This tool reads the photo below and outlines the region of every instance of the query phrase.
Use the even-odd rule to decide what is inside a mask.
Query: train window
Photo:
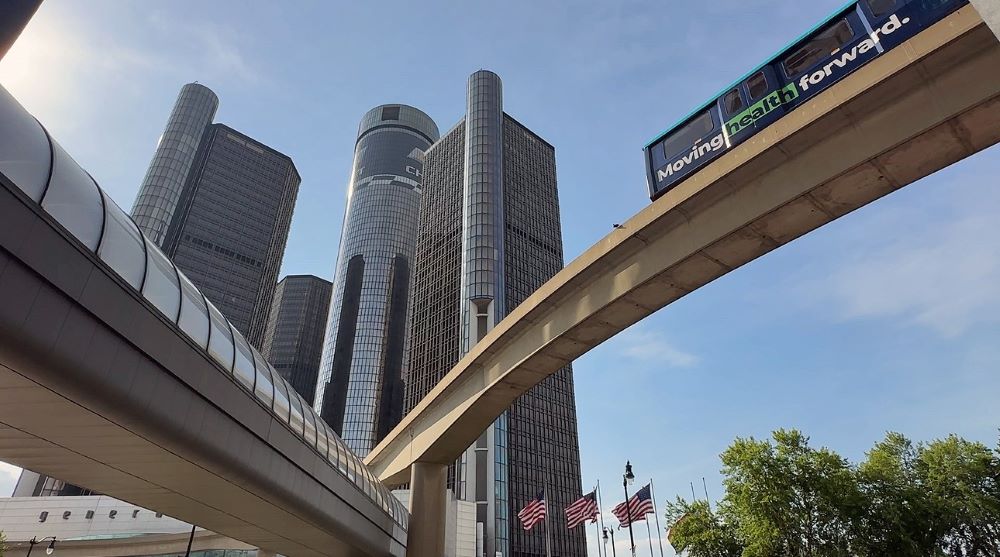
[[[893,11],[896,8],[897,0],[867,0],[868,6],[873,16],[879,18]]]
[[[745,106],[739,92],[738,88],[732,90],[724,96],[723,102],[727,115],[733,116],[739,113]]]
[[[691,120],[690,122],[672,132],[663,142],[663,149],[665,157],[670,160],[675,156],[688,150],[698,140],[703,138],[714,129],[714,124],[711,113],[712,112],[706,111]]]
[[[783,64],[786,75],[791,78],[805,72],[818,62],[828,57],[836,50],[850,42],[854,35],[853,31],[846,17],[813,38],[786,58]]]
[[[750,100],[753,101],[762,97],[768,92],[768,86],[766,76],[762,70],[747,80],[747,84]]]

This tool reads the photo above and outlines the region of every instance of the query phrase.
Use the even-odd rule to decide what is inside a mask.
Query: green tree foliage
[[[0,557],[3,557],[6,549],[6,539],[4,534],[1,530],[0,533]]]
[[[924,557],[1000,557],[1000,451],[953,436],[918,445],[897,433],[890,433],[868,452],[864,461],[855,466],[829,449],[810,447],[808,438],[796,430],[774,432],[772,440],[738,439],[721,455],[726,493],[714,512],[707,501],[687,501],[680,498],[666,507],[666,518],[671,527],[669,539],[675,549],[690,557],[873,557],[877,556]]]
[[[710,555],[714,557],[741,557],[742,547],[736,536],[735,529],[712,512],[707,501],[696,501],[689,503],[679,497],[674,503],[667,502],[666,515],[668,523],[673,525],[668,534],[668,539],[678,553],[687,552],[691,555]]]

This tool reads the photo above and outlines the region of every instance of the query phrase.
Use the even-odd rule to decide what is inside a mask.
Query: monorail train
[[[648,144],[644,150],[650,196],[654,200],[712,161],[883,53],[897,46],[964,5],[969,0],[862,0],[851,2],[770,59],[724,90],[722,94],[700,107]]]

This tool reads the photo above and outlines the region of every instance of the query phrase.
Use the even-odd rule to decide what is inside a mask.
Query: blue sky
[[[125,209],[130,207],[180,85],[197,79],[217,92],[222,101],[216,118],[292,156],[303,178],[282,272],[332,276],[355,133],[361,114],[375,105],[397,101],[420,107],[448,130],[463,113],[465,77],[481,67],[496,71],[504,80],[506,110],[556,146],[566,254],[573,258],[648,203],[641,152],[646,141],[838,7],[841,0],[759,0],[700,2],[575,1],[429,2],[285,2],[201,1],[142,2],[46,0],[20,41],[0,64],[0,80]],[[737,436],[765,436],[776,427],[796,427],[853,459],[891,429],[923,440],[954,432],[995,445],[1000,411],[995,403],[1000,387],[1000,247],[994,227],[1000,201],[994,178],[1000,171],[1000,150],[989,150],[842,219],[711,284],[633,327],[575,363],[584,489],[602,479],[606,508],[617,502],[623,463],[631,458],[639,478],[653,477],[659,500],[686,493],[705,476],[711,496],[721,495],[718,454]],[[0,495],[10,491],[15,473],[0,466]]]

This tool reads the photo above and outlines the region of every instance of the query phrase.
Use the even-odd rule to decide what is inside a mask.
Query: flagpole
[[[654,510],[654,514],[656,517],[656,522],[658,534],[658,539],[660,550],[660,557],[664,557],[662,539],[663,532],[660,527],[658,511],[655,504],[655,492],[652,479],[650,481],[651,496]]]
[[[600,483],[598,479],[597,484],[597,500],[599,509],[600,531],[598,537],[598,552],[600,557],[601,551],[600,552],[602,536],[604,530],[603,517],[603,506],[600,491]],[[604,548],[604,557],[607,557],[606,546]]]
[[[545,531],[546,553],[546,557],[551,557],[551,538],[550,533],[551,529],[550,524],[550,513],[548,508],[549,506],[550,495],[547,483],[547,478],[543,480],[543,489],[545,509]]]
[[[600,527],[596,521],[594,523],[596,529],[598,530],[597,535],[597,539],[596,537],[598,552],[598,557],[601,557],[601,533]],[[588,553],[589,555],[589,550]]]
[[[648,541],[650,549],[650,557],[655,557],[653,553],[652,539],[651,535],[649,522],[648,519],[643,519],[646,523],[647,527],[647,531]]]

